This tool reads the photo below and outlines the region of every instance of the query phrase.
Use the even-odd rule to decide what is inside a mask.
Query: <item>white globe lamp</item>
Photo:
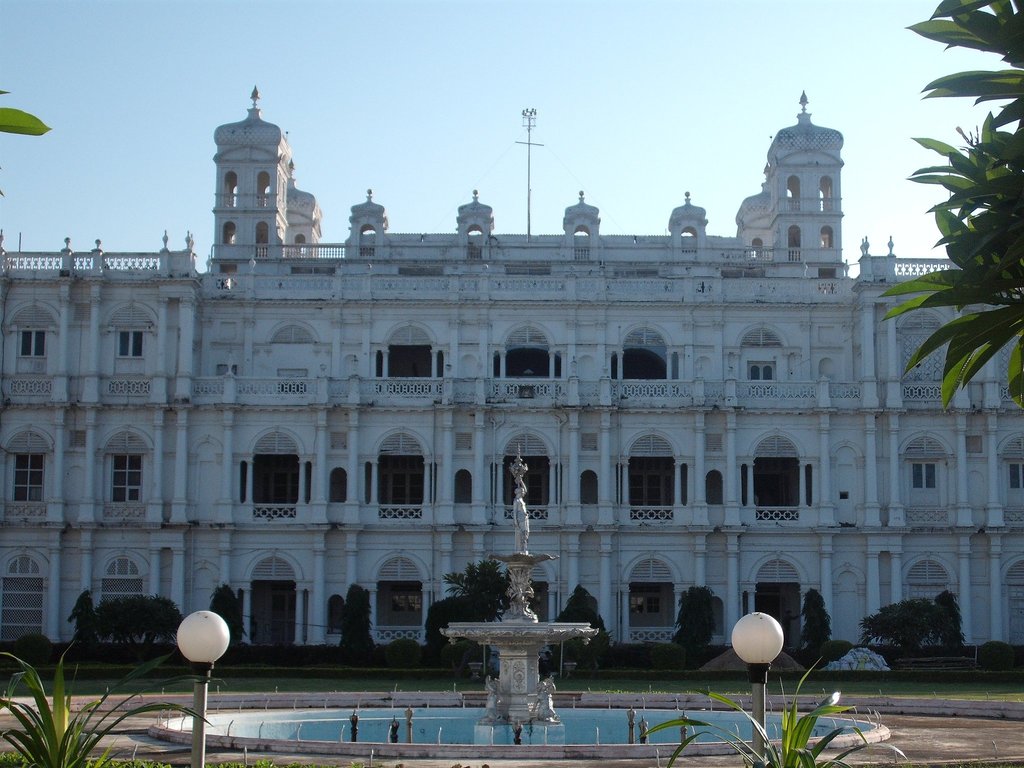
[[[760,726],[760,730],[755,728],[752,739],[752,746],[756,754],[763,755],[765,747],[765,691],[770,665],[778,656],[784,646],[784,634],[781,626],[776,619],[765,613],[755,612],[744,616],[734,625],[731,636],[732,646],[738,657],[748,665],[749,678],[752,688],[752,717]]]
[[[195,674],[192,727],[192,745],[191,768],[205,768],[205,720],[207,708],[207,694],[211,671],[215,663],[226,651],[230,642],[230,631],[223,618],[212,611],[197,611],[186,617],[177,630],[177,645],[183,656],[190,661]]]

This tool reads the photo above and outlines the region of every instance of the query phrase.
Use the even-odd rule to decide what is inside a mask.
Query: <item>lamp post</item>
[[[207,690],[214,663],[225,653],[230,641],[230,633],[226,622],[217,614],[210,611],[197,611],[185,618],[177,630],[177,645],[182,654],[191,664],[193,671],[197,676],[194,686],[191,768],[205,768],[205,721],[207,706]]]
[[[784,635],[781,625],[771,616],[765,613],[755,612],[744,616],[734,625],[731,637],[733,648],[741,660],[748,664],[749,677],[752,687],[752,715],[755,721],[765,728],[765,690],[770,663],[781,653],[784,642]],[[766,744],[763,736],[755,727],[752,739],[752,747],[757,755],[763,756]]]

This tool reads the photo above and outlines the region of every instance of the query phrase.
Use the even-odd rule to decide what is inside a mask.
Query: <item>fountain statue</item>
[[[511,514],[514,532],[514,553],[490,556],[505,564],[509,575],[509,608],[494,622],[453,622],[441,632],[449,638],[465,638],[497,649],[500,659],[498,679],[488,677],[485,683],[487,698],[484,717],[478,722],[477,743],[486,743],[491,734],[485,732],[497,725],[512,727],[526,723],[533,728],[545,728],[544,743],[559,743],[562,737],[561,724],[554,706],[555,685],[551,678],[541,679],[539,672],[539,653],[546,646],[577,638],[587,641],[599,632],[587,623],[540,622],[529,604],[534,595],[530,574],[537,564],[556,558],[549,554],[533,554],[529,553],[530,517],[526,502],[526,485],[524,479],[529,468],[518,453],[510,469],[515,481],[515,496]]]

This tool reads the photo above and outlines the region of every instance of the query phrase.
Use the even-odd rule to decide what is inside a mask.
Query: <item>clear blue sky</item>
[[[521,109],[538,109],[533,158],[533,234],[560,233],[563,210],[585,189],[588,202],[600,206],[604,234],[665,234],[670,213],[689,190],[695,203],[706,208],[710,234],[735,235],[735,213],[743,198],[759,191],[767,148],[776,130],[795,123],[800,93],[806,89],[814,122],[844,133],[844,258],[855,262],[863,235],[879,254],[891,234],[902,256],[940,256],[931,248],[938,236],[927,210],[941,191],[906,181],[911,171],[933,161],[910,137],[927,136],[958,143],[954,127],[972,128],[986,113],[965,100],[921,100],[922,86],[937,76],[969,68],[998,68],[997,59],[942,48],[904,29],[930,16],[938,0],[515,0],[237,1],[229,0],[1,0],[0,5],[0,88],[11,91],[0,103],[34,112],[54,129],[42,139],[0,134],[0,220],[8,249],[58,250],[69,235],[76,250],[87,251],[98,237],[107,251],[157,250],[165,228],[177,248],[192,229],[200,255],[208,253],[213,236],[214,128],[244,118],[252,85],[260,86],[264,118],[289,131],[299,187],[315,194],[324,212],[324,241],[346,239],[349,210],[372,187],[395,232],[452,232],[457,208],[479,187],[481,200],[493,206],[498,233],[526,231],[526,160]]]

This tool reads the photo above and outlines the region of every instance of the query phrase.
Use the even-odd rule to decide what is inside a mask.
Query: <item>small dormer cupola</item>
[[[362,257],[371,257],[374,253],[373,249],[384,245],[384,234],[388,228],[388,222],[385,207],[373,201],[373,189],[367,189],[367,197],[365,201],[356,205],[352,206],[350,218],[350,234],[348,242],[349,247],[358,247]]]
[[[473,190],[473,201],[458,208],[457,223],[457,229],[459,241],[467,246],[467,258],[474,259],[482,258],[484,248],[492,233],[494,225],[493,209],[489,206],[480,202],[478,190]]]
[[[598,208],[585,202],[584,193],[581,189],[577,204],[566,207],[563,220],[564,245],[569,249],[575,260],[588,260],[599,246],[599,239],[600,217]]]
[[[674,250],[679,250],[691,252],[703,247],[706,242],[706,230],[707,222],[705,209],[691,203],[689,190],[685,194],[685,204],[674,209],[671,215],[669,223],[669,230]]]

